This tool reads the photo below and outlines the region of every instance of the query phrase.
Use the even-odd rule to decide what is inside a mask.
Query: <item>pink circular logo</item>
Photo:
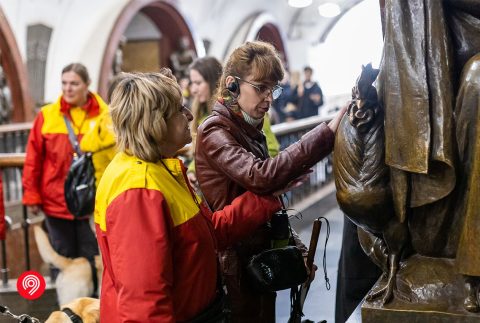
[[[17,290],[20,295],[25,298],[29,300],[33,300],[38,298],[43,295],[46,287],[45,279],[42,275],[35,271],[26,271],[20,275],[17,281]]]

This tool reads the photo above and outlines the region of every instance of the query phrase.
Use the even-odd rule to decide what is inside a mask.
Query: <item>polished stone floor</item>
[[[325,320],[329,323],[334,323],[335,311],[335,293],[338,263],[341,247],[343,224],[343,214],[339,209],[335,197],[335,192],[329,194],[324,198],[310,207],[302,213],[303,216],[301,220],[291,218],[292,225],[307,246],[309,245],[313,220],[319,216],[323,216],[327,218],[330,224],[330,234],[327,246],[326,259],[326,266],[331,289],[327,291],[325,282],[322,263],[326,233],[326,227],[323,222],[315,258],[315,263],[319,268],[316,273],[316,278],[312,283],[304,307],[305,318],[315,322]],[[276,319],[277,323],[287,323],[289,317],[290,305],[289,290],[278,292],[277,301],[277,308]]]

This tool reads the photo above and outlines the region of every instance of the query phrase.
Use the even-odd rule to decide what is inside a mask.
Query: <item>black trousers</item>
[[[94,258],[94,256],[99,254],[98,244],[95,235],[90,226],[88,219],[76,220],[69,220],[56,218],[49,216],[45,216],[45,222],[51,244],[55,251],[64,256],[69,258],[84,257],[90,260]],[[53,268],[52,273],[52,280],[54,280],[59,271]]]
[[[335,319],[335,323],[344,323],[373,286],[382,273],[379,267],[374,264],[365,254],[362,249],[358,240],[357,230],[357,226],[344,216],[344,222],[341,253],[339,262],[336,292]]]

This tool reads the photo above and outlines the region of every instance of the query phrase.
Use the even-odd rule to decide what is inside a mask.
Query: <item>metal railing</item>
[[[9,164],[17,162],[24,157],[25,148],[32,123],[18,123],[16,124],[0,125],[0,153],[1,159],[0,163],[6,163],[6,165],[1,168],[2,170],[4,190],[4,200],[6,206],[19,204],[21,200],[22,196],[21,171],[23,167],[23,163],[17,166],[12,166]]]
[[[299,187],[294,189],[286,194],[290,206],[294,205],[306,198],[331,181],[333,177],[332,156],[329,155],[314,166],[308,182]],[[306,118],[272,126],[272,130],[280,144],[280,149],[282,150],[299,140],[306,133],[321,123],[330,121],[333,117],[329,116],[324,117],[318,116]]]
[[[4,197],[12,197],[7,190],[12,190],[9,184],[13,182],[16,182],[14,189],[19,191],[17,195],[21,198],[21,171],[23,168],[25,160],[25,153],[0,153],[0,169],[2,172],[2,180],[4,188]],[[29,236],[28,228],[29,226],[28,215],[26,207],[22,204],[22,219],[20,222],[23,232],[25,260],[25,270],[29,270],[31,267],[30,261]],[[9,270],[7,264],[7,255],[6,240],[1,240],[2,267],[0,270],[2,278],[2,282],[4,287],[8,286],[8,274]],[[10,181],[5,181],[5,176],[11,172],[18,175],[19,181],[12,180]],[[11,225],[10,221],[6,220],[6,224]]]

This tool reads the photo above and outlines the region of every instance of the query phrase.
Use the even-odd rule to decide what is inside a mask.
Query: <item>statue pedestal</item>
[[[454,323],[458,322],[467,323],[480,322],[480,313],[470,313],[463,308],[464,294],[462,276],[456,273],[453,259],[432,258],[415,255],[402,263],[396,279],[397,289],[394,300],[383,306],[380,299],[372,302],[363,301],[361,313],[363,323],[422,323],[426,322],[445,323]],[[381,278],[372,289],[377,289],[385,284],[385,279]],[[399,293],[410,298],[410,302],[398,298]]]
[[[438,311],[426,308],[410,308],[406,309],[405,306],[396,306],[395,301],[389,304],[388,308],[384,307],[364,301],[362,305],[361,315],[362,319],[361,323],[423,323],[427,322],[444,323],[476,323],[480,322],[480,315],[464,311]]]

